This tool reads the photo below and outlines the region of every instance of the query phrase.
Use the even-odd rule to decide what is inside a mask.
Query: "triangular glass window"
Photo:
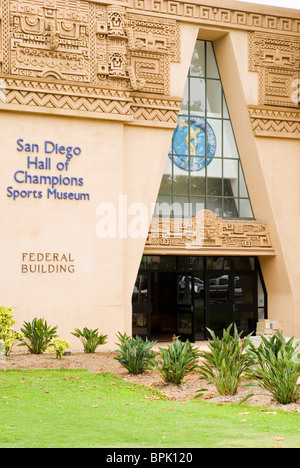
[[[170,215],[169,207],[172,206],[171,215],[175,216],[193,216],[202,209],[208,209],[214,212],[218,217],[227,218],[253,218],[253,213],[242,167],[234,135],[212,43],[205,41],[197,40],[189,71],[180,112],[178,119],[161,184],[155,212],[156,216]]]

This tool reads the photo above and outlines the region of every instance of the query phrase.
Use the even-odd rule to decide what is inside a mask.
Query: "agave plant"
[[[47,350],[51,343],[52,339],[56,338],[57,336],[56,332],[58,327],[56,326],[52,328],[48,326],[47,321],[42,318],[38,319],[34,318],[31,323],[29,322],[24,322],[23,328],[21,330],[23,337],[22,341],[19,346],[25,345],[28,349],[31,354],[43,354]]]
[[[254,379],[254,383],[247,386],[257,386],[262,388],[268,392],[281,404],[286,404],[296,402],[300,397],[300,385],[296,384],[300,376],[300,352],[298,348],[300,341],[292,338],[286,340],[280,331],[268,339],[261,334],[262,343],[256,348],[252,342],[250,345],[249,353],[257,363],[248,371],[248,377]]]
[[[198,348],[192,346],[188,339],[184,344],[177,336],[172,344],[166,348],[159,348],[162,359],[158,360],[158,371],[165,382],[169,382],[177,384],[181,384],[182,381],[186,374],[194,370],[198,367],[199,352]]]
[[[150,341],[146,338],[145,342],[141,337],[137,336],[135,338],[131,338],[125,334],[118,333],[119,345],[118,343],[119,349],[115,357],[116,360],[132,374],[142,374],[147,370],[151,370],[156,364],[155,357],[159,354],[151,350],[156,343],[155,341]]]
[[[78,338],[79,338],[83,345],[84,351],[85,353],[90,354],[95,353],[97,347],[106,343],[107,335],[100,334],[99,336],[98,331],[98,329],[89,329],[85,326],[82,331],[80,329],[76,328],[71,334]]]
[[[246,371],[252,363],[252,359],[246,351],[246,349],[250,341],[249,339],[251,335],[249,335],[243,339],[241,338],[242,332],[239,335],[236,325],[234,324],[233,336],[231,333],[232,324],[225,330],[223,330],[223,336],[220,340],[210,328],[208,330],[212,337],[208,346],[210,351],[201,351],[200,354],[202,361],[199,372],[202,378],[205,379],[208,383],[213,384],[220,395],[235,395],[242,380],[245,376]],[[200,397],[206,389],[202,389],[197,392]]]

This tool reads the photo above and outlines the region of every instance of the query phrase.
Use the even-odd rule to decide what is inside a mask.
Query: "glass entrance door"
[[[145,339],[150,337],[151,330],[150,326],[151,316],[151,309],[152,305],[151,300],[151,273],[146,272],[144,273],[139,273],[135,284],[132,299],[133,316],[132,327],[132,335],[135,336],[139,335],[141,337]]]
[[[256,323],[258,319],[257,306],[257,275],[255,271],[246,271],[248,272],[219,270],[206,272],[206,326],[214,331],[217,336],[222,336],[223,332],[231,323],[235,323],[239,332],[243,331],[244,335],[255,331]]]
[[[245,335],[255,331],[256,327],[256,323],[258,320],[258,307],[257,309],[258,297],[257,272],[253,271],[244,272],[236,271],[234,278],[233,312],[233,321],[237,326],[239,332],[243,331]]]
[[[132,300],[133,307],[132,334],[137,335],[158,341],[171,341],[174,335],[179,336],[183,340],[188,338],[191,342],[212,338],[206,328],[213,330],[220,337],[224,331],[231,323],[235,323],[239,331],[245,335],[255,331],[258,318],[268,318],[267,294],[259,264],[259,260],[254,257],[219,257],[213,256],[201,257],[168,256],[144,256],[135,285]]]
[[[187,273],[182,273],[177,275],[177,293],[176,332],[176,336],[180,336],[180,339],[184,341],[188,338],[190,342],[195,342],[195,319],[194,315],[195,305],[195,286],[194,275],[191,271]]]
[[[223,329],[227,328],[229,323],[231,323],[233,298],[233,292],[232,275],[226,270],[220,270],[216,271],[207,271],[205,277],[205,290],[206,320],[206,327],[214,331],[217,336],[221,336],[223,332]],[[206,338],[210,338],[210,334],[209,336]]]

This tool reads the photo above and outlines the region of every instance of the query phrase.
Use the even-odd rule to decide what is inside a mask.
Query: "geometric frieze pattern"
[[[259,72],[259,105],[271,105],[298,108],[298,103],[293,98],[293,84],[299,79],[300,59],[300,36],[289,36],[269,33],[251,32],[249,35],[249,71]]]
[[[296,139],[300,139],[300,111],[295,109],[295,110],[285,108],[253,106],[248,106],[252,128],[255,136],[263,136]]]
[[[272,248],[269,230],[267,226],[254,221],[235,221],[218,218],[214,213],[209,210],[202,210],[195,217],[189,218],[170,218],[154,217],[152,220],[145,248],[150,250],[163,248],[181,250],[204,249],[217,248],[223,251],[238,249],[258,250],[265,251]]]
[[[62,109],[79,112],[84,111],[101,114],[114,114],[127,119],[147,120],[152,118],[156,121],[174,126],[180,106],[180,98],[175,102],[170,96],[170,63],[180,61],[180,28],[175,19],[161,18],[158,22],[156,17],[129,12],[122,4],[107,5],[83,0],[1,0],[1,34],[0,41],[1,53],[0,70],[2,81],[2,86],[5,90],[5,105],[15,105]],[[142,113],[137,109],[139,101],[142,105]],[[139,92],[140,96],[136,97],[135,92]]]
[[[82,111],[95,117],[114,118],[143,125],[150,124],[175,128],[181,98],[175,99],[170,97],[170,65],[181,61],[181,44],[180,21],[209,26],[216,26],[225,30],[240,29],[249,32],[249,70],[259,73],[259,109],[249,109],[254,135],[264,134],[297,137],[299,130],[298,117],[292,122],[293,113],[272,115],[268,107],[293,108],[298,116],[298,104],[291,99],[291,85],[299,76],[299,45],[300,19],[291,12],[291,17],[282,17],[277,14],[269,14],[232,7],[205,5],[205,2],[190,2],[183,0],[116,0],[112,1],[90,0],[0,0],[0,77],[1,85],[0,108],[26,108],[45,112],[49,109],[79,115]]]
[[[294,17],[283,16],[278,14],[263,13],[256,10],[254,6],[253,11],[248,11],[238,8],[239,4],[235,7],[232,3],[227,8],[224,1],[222,6],[215,5],[210,2],[207,5],[205,0],[201,2],[178,0],[127,0],[128,6],[141,11],[155,12],[160,15],[165,14],[182,20],[200,24],[234,28],[235,29],[241,29],[251,31],[270,31],[296,35],[300,33],[300,16]]]
[[[258,99],[258,106],[249,106],[249,113],[254,135],[259,136],[270,136],[288,138],[300,138],[300,120],[299,99],[300,77],[299,73],[300,67],[300,36],[277,34],[266,32],[249,32],[249,71],[258,73],[259,92]]]

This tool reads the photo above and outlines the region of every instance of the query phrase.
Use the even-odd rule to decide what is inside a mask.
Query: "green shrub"
[[[63,339],[53,339],[50,344],[49,348],[47,349],[51,352],[55,352],[58,359],[61,359],[63,356],[64,351],[69,348],[70,348],[69,342]]]
[[[159,347],[161,358],[158,362],[158,371],[165,382],[169,382],[177,384],[181,384],[183,379],[186,374],[194,370],[198,367],[199,352],[198,348],[192,347],[188,339],[184,344],[177,336],[172,344],[165,349]]]
[[[286,340],[281,333],[279,332],[268,339],[261,334],[262,341],[260,345],[256,348],[253,343],[250,343],[249,353],[257,363],[248,371],[248,377],[254,379],[254,383],[248,385],[250,386],[257,386],[262,388],[268,392],[281,404],[286,404],[296,402],[300,397],[300,386],[296,383],[300,375],[300,352],[297,348],[300,342],[292,338]]]
[[[146,338],[145,342],[141,337],[132,338],[128,337],[126,333],[124,334],[118,333],[117,338],[118,336],[119,341],[118,345],[119,349],[115,358],[118,362],[132,374],[142,374],[147,370],[151,370],[156,364],[155,357],[159,354],[152,350],[153,346],[157,343],[154,341],[150,341]]]
[[[223,330],[223,336],[220,340],[212,330],[208,330],[213,338],[209,342],[209,351],[201,351],[200,354],[202,361],[199,372],[202,378],[206,380],[208,383],[213,384],[220,395],[235,395],[242,380],[245,376],[245,372],[252,363],[252,359],[245,351],[249,343],[249,334],[245,339],[241,339],[242,332],[238,333],[236,325],[234,324],[233,337],[231,334],[232,323],[226,330]],[[200,389],[197,396],[201,396],[206,389]]]
[[[13,318],[12,309],[11,307],[7,308],[3,307],[0,307],[0,339],[4,344],[4,351],[6,356],[9,355],[15,342],[23,340],[23,335],[13,330],[12,331],[12,326],[17,323]]]
[[[82,331],[77,328],[76,328],[74,332],[71,332],[71,334],[78,338],[79,338],[83,345],[84,351],[85,353],[90,354],[95,353],[96,349],[101,345],[105,344],[106,343],[107,335],[100,334],[99,336],[98,331],[98,329],[89,329],[85,326]]]
[[[56,338],[57,336],[56,332],[58,327],[56,326],[52,328],[48,326],[47,321],[42,318],[38,319],[34,318],[31,323],[29,322],[24,322],[23,328],[20,329],[23,334],[23,340],[19,346],[25,345],[28,349],[31,354],[43,354],[47,350],[51,343],[52,339]]]

